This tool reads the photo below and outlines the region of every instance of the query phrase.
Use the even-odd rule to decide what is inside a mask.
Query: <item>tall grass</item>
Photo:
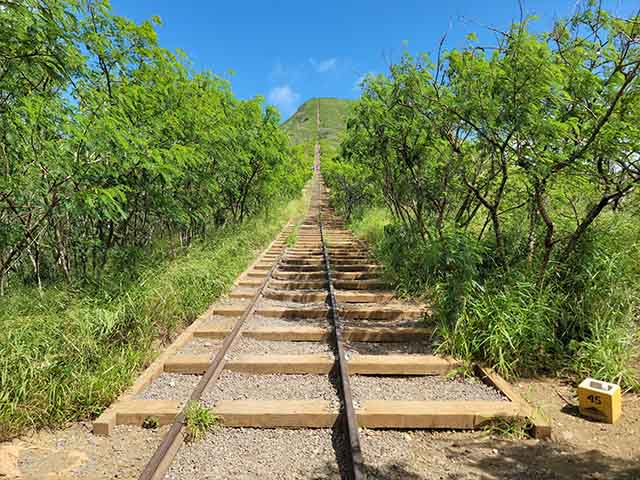
[[[614,221],[608,218],[583,243],[572,268],[567,272],[567,279],[572,291],[578,294],[570,300],[569,318],[563,318],[563,324],[579,340],[571,345],[574,355],[571,367],[582,376],[589,375],[622,384],[635,389],[640,389],[638,343],[640,328],[640,227],[636,221]]]
[[[48,287],[41,298],[34,288],[25,288],[0,299],[0,439],[10,438],[29,428],[54,427],[69,421],[98,415],[130,383],[132,379],[154,356],[159,343],[167,342],[231,287],[234,280],[248,265],[259,249],[264,248],[292,215],[302,213],[304,200],[298,199],[270,214],[254,218],[241,225],[219,231],[205,241],[195,244],[179,257],[158,262],[138,273],[135,280],[109,292],[78,290],[60,285]]]
[[[554,372],[561,364],[557,353],[562,350],[556,337],[554,320],[559,313],[560,306],[559,297],[549,288],[539,290],[535,284],[523,278],[504,288],[474,284],[464,297],[464,304],[453,319],[440,317],[438,324],[439,345],[437,350],[468,360],[480,360],[488,362],[502,374],[510,378],[520,375]]]
[[[356,236],[368,242],[370,245],[375,246],[383,239],[385,226],[392,222],[392,217],[386,208],[375,207],[377,208],[370,208],[356,213],[350,226]]]

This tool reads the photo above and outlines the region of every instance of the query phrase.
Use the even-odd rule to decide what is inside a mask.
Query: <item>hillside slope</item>
[[[300,144],[310,142],[315,142],[319,135],[319,140],[325,140],[332,144],[337,145],[342,131],[344,131],[346,120],[349,114],[353,101],[352,100],[333,98],[311,98],[298,108],[298,109],[283,125],[284,130],[289,134],[293,144]],[[316,110],[318,103],[320,106],[320,128],[318,133],[316,126]]]

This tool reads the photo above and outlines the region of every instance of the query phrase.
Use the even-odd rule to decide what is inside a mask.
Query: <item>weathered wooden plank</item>
[[[236,288],[229,294],[229,298],[236,299],[250,299],[254,297],[257,291],[257,288]]]
[[[321,281],[325,280],[325,272],[289,272],[277,270],[273,274],[273,278],[280,280],[312,280]]]
[[[370,272],[379,273],[383,270],[379,265],[373,264],[363,264],[357,263],[353,264],[345,263],[332,264],[332,268],[336,273],[341,272]]]
[[[100,435],[110,435],[114,426],[119,425],[142,425],[144,421],[147,417],[156,417],[160,425],[164,425],[172,423],[179,412],[181,405],[179,401],[161,400],[149,400],[129,399],[116,402],[109,409],[108,413],[102,415],[93,422],[93,433]]]
[[[197,375],[205,373],[211,362],[213,357],[212,354],[201,354],[197,355],[177,355],[169,359],[165,362],[164,369],[165,373],[190,374]]]
[[[289,281],[271,280],[268,285],[268,288],[281,289],[323,289],[327,286],[326,281]]]
[[[254,278],[263,278],[265,277],[267,272],[264,271],[260,271],[252,270],[245,273],[245,277]]]
[[[116,425],[142,425],[144,421],[147,417],[156,417],[161,425],[172,423],[175,418],[180,411],[181,403],[177,401],[167,400],[130,400],[119,403],[116,407]]]
[[[193,336],[196,337],[216,339],[223,339],[229,334],[231,330],[231,326],[221,325],[206,325],[201,327],[197,330],[193,332]]]
[[[387,291],[367,292],[336,290],[336,298],[338,302],[351,303],[364,303],[387,302],[393,300],[396,295],[392,292]]]
[[[330,402],[322,400],[288,400],[282,401],[270,400],[220,400],[212,410],[213,414],[220,418],[223,424],[228,427],[280,428],[329,428],[336,422],[337,413],[331,406]]]
[[[324,262],[318,258],[295,258],[297,259],[290,258],[286,258],[281,262],[280,266],[285,266],[296,267],[303,266],[310,267],[314,267],[319,270],[323,268]]]
[[[297,308],[293,307],[271,306],[261,306],[256,308],[255,313],[264,317],[277,318],[294,318],[317,319],[325,319],[329,311],[326,306],[321,306],[303,307]]]
[[[400,342],[423,341],[432,337],[433,330],[428,328],[394,327],[396,328],[384,327],[345,327],[345,339],[348,341],[373,342]]]
[[[409,305],[399,305],[363,306],[356,305],[346,307],[344,306],[339,309],[340,316],[345,319],[366,319],[373,320],[418,319],[423,318],[424,312],[422,308]]]
[[[333,276],[337,282],[341,280],[380,280],[380,275],[376,272],[345,272],[335,271]]]
[[[392,354],[388,355],[354,355],[348,361],[348,369],[350,374],[376,375],[442,375],[446,374],[453,369],[459,367],[462,363],[451,358],[431,355],[415,355]]]
[[[476,365],[475,369],[477,374],[482,381],[500,391],[513,402],[521,405],[526,414],[533,426],[533,434],[535,438],[549,438],[551,435],[551,425],[548,420],[542,415],[541,411],[535,408],[525,399],[503,378],[494,370],[488,367]]]
[[[303,326],[295,327],[275,327],[253,328],[244,330],[242,334],[247,337],[262,340],[285,341],[325,341],[329,338],[330,330],[325,327]]]
[[[241,316],[244,312],[248,306],[248,303],[243,303],[239,302],[237,303],[217,305],[214,307],[213,314],[221,316],[230,317]]]
[[[282,291],[280,290],[268,289],[264,291],[264,296],[267,298],[276,300],[297,302],[310,303],[324,302],[327,296],[327,291],[310,292],[290,290]]]
[[[269,271],[272,267],[273,266],[273,262],[259,262],[261,263],[256,263],[253,267],[254,270],[265,272],[265,273]]]
[[[338,289],[351,290],[380,289],[387,287],[387,286],[383,281],[377,280],[337,280],[337,278],[334,282],[335,287]]]
[[[507,401],[402,401],[376,400],[365,400],[357,411],[358,422],[361,427],[372,428],[383,428],[406,429],[416,428],[425,429],[470,429],[481,428],[497,418],[520,418],[526,415],[520,404]]]

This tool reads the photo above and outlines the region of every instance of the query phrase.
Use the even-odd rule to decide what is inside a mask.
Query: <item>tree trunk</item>
[[[33,249],[30,245],[27,250],[27,251],[33,267],[37,282],[38,288],[39,293],[42,298],[43,294],[41,278],[39,264],[39,251],[38,246],[36,243]]]
[[[530,266],[532,264],[535,250],[536,242],[537,239],[535,230],[537,223],[536,210],[535,203],[531,201],[529,216],[529,228],[527,242],[527,262]]]
[[[603,196],[598,203],[593,206],[571,236],[568,243],[563,251],[563,257],[568,257],[573,253],[579,241],[592,223],[604,209],[609,204],[620,199],[627,193],[632,190],[632,186],[628,186],[628,187],[611,195]]]
[[[535,198],[538,211],[546,227],[546,231],[544,241],[544,246],[543,257],[540,265],[538,277],[538,285],[541,286],[543,285],[546,272],[551,256],[552,250],[555,244],[554,238],[554,225],[546,210],[546,208],[543,196],[544,190],[544,186],[537,185],[535,188]]]

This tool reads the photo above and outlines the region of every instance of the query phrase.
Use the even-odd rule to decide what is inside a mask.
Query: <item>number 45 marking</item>
[[[590,402],[597,405],[601,405],[602,403],[601,397],[597,395],[589,395],[587,398]]]

